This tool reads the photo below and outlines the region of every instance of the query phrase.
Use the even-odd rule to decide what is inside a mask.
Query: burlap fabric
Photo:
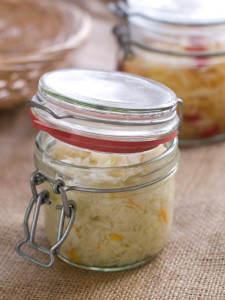
[[[29,184],[30,173],[34,170],[33,159],[34,142],[36,130],[31,127],[31,123],[28,117],[26,105],[13,110],[0,113],[0,198],[1,202],[0,219],[0,299],[24,300],[89,299],[157,299],[161,300],[188,299],[216,299],[221,300],[225,299],[225,142],[191,149],[181,149],[181,156],[180,165],[176,178],[176,187],[175,208],[173,228],[169,241],[163,252],[152,262],[142,267],[127,271],[112,273],[106,273],[87,271],[74,268],[57,259],[55,265],[50,269],[45,269],[23,259],[15,253],[15,243],[24,236],[22,224],[25,210],[31,195]],[[94,30],[89,41],[78,52],[74,59],[74,65],[94,68],[113,69],[115,50],[114,41],[110,34],[111,22],[108,15],[99,13],[98,18],[94,25]],[[46,244],[42,221],[38,228],[38,239]]]

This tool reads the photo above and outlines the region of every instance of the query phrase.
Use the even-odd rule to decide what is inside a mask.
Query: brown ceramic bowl
[[[0,109],[10,108],[30,98],[35,93],[39,78],[46,72],[61,67],[66,67],[68,63],[68,55],[78,47],[85,39],[90,31],[91,25],[91,20],[88,14],[84,12],[75,5],[57,0],[53,1],[41,0],[37,1],[31,0],[1,0],[0,3]]]

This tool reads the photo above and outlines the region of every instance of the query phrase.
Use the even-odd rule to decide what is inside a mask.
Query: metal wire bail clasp
[[[73,224],[75,219],[76,209],[76,202],[67,199],[66,192],[64,188],[65,184],[62,180],[53,181],[48,178],[39,171],[35,171],[31,176],[31,182],[32,197],[28,206],[24,219],[24,231],[25,235],[24,239],[18,242],[16,246],[16,252],[23,257],[33,262],[45,267],[51,267],[54,263],[55,259],[55,255],[59,254],[60,247],[68,235]],[[61,194],[63,205],[57,205],[55,208],[61,210],[58,232],[57,240],[55,244],[49,249],[37,245],[35,241],[35,235],[37,224],[38,219],[40,211],[41,205],[51,205],[51,201],[49,199],[49,193],[46,189],[38,193],[36,187],[36,186],[41,184],[45,182],[45,181],[49,181],[52,186],[53,192],[57,194]],[[45,262],[38,259],[32,256],[27,254],[21,250],[21,246],[28,242],[32,248],[49,256],[51,261]],[[36,202],[36,206],[34,210],[33,219],[30,228],[28,223],[33,207]],[[65,217],[69,217],[69,221],[67,227],[63,232],[64,226]]]

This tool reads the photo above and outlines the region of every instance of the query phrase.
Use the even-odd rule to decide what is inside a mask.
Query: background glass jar
[[[184,108],[183,122],[180,137],[180,145],[195,145],[225,139],[225,119],[223,115],[225,108],[225,29],[224,8],[208,1],[195,1],[191,4],[184,1],[157,1],[157,4],[146,1],[140,1],[130,0],[127,7],[123,2],[110,8],[117,15],[127,20],[127,30],[120,25],[115,27],[114,31],[118,39],[120,49],[117,69],[130,73],[136,74],[153,79],[166,85],[176,92],[177,96],[183,98]]]
[[[31,177],[32,198],[25,216],[25,239],[17,244],[17,252],[24,257],[46,267],[50,267],[54,262],[54,255],[59,255],[64,261],[82,268],[107,271],[127,269],[141,265],[150,260],[161,251],[167,239],[172,222],[174,189],[174,175],[177,168],[179,154],[177,146],[177,136],[179,128],[179,118],[176,111],[178,103],[182,103],[170,89],[156,82],[140,77],[120,72],[77,70],[70,69],[47,73],[40,79],[38,92],[29,103],[31,107],[30,114],[33,121],[33,126],[41,130],[36,139],[35,162],[37,169]],[[38,215],[43,203],[45,208],[47,236],[51,244],[50,251],[34,243]],[[21,250],[21,246],[28,241],[33,248],[50,256],[50,262],[46,263],[26,254]],[[31,230],[28,225],[31,212],[36,203]],[[39,184],[42,192],[36,191]]]

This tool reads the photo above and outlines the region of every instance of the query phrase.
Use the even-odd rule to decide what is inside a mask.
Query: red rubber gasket
[[[68,144],[79,147],[85,149],[103,152],[112,153],[136,153],[146,151],[156,147],[160,144],[165,143],[173,139],[177,136],[178,132],[177,130],[171,135],[165,138],[160,139],[151,141],[132,142],[122,141],[114,141],[101,139],[97,139],[75,134],[60,130],[51,126],[39,120],[33,113],[31,108],[29,112],[32,122],[33,120],[33,127],[46,132],[57,139]]]

